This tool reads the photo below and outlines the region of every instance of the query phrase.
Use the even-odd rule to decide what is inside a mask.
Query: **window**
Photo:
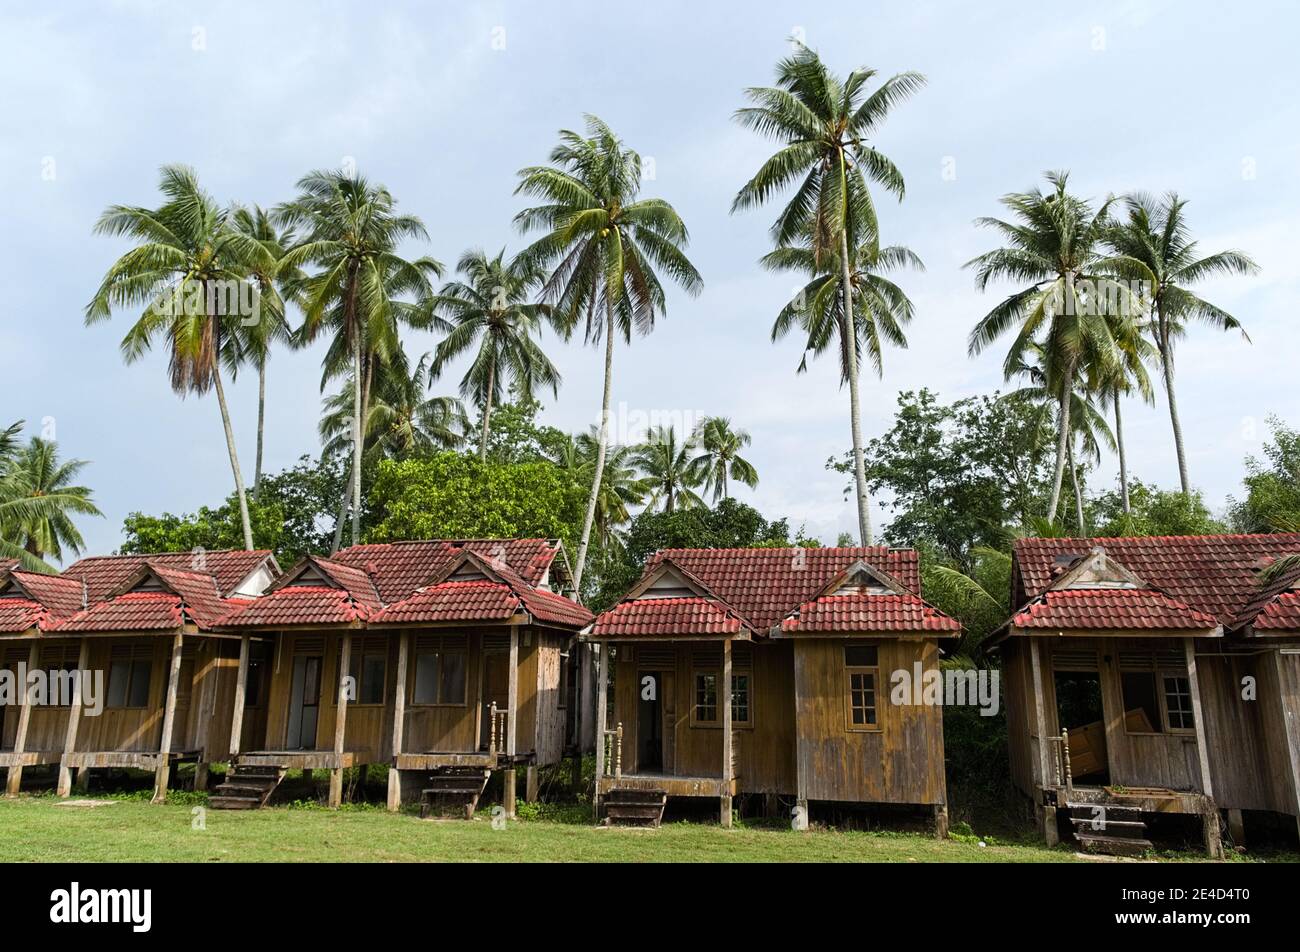
[[[412,703],[418,705],[461,705],[465,704],[466,659],[463,650],[451,650],[440,640],[434,639],[417,647],[414,683],[412,687]]]
[[[1195,731],[1195,723],[1189,678],[1184,660],[1174,651],[1138,651],[1120,653],[1121,685],[1126,732],[1134,734]]]
[[[718,683],[721,677],[715,672],[695,672],[695,695],[692,712],[693,723],[721,727],[720,709],[718,695]],[[750,673],[732,673],[731,711],[733,727],[743,727],[752,725]]]
[[[152,673],[152,660],[142,656],[150,652],[148,648],[126,648],[113,649],[108,678],[106,706],[110,708],[143,708],[148,706]]]
[[[1189,678],[1171,675],[1162,676],[1168,725],[1171,730],[1195,730]]]
[[[78,671],[79,645],[48,645],[42,646],[39,658],[39,666],[47,672],[69,673]],[[73,678],[51,678],[49,701],[50,707],[66,707],[70,706],[75,688]]]
[[[849,731],[870,731],[879,729],[877,689],[878,679],[878,648],[873,645],[850,645],[844,647],[845,668],[847,683],[847,726]]]
[[[260,645],[250,645],[249,661],[245,689],[245,708],[255,708],[261,706],[263,695],[263,684],[267,671],[266,649]]]
[[[354,645],[349,665],[349,675],[355,679],[355,690],[354,703],[365,705],[383,705],[385,698],[385,686],[387,662],[387,639],[362,639],[360,646]]]

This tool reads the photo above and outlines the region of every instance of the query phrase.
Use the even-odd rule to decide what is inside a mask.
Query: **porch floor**
[[[21,753],[17,753],[11,750],[0,750],[0,768],[15,766],[28,766],[54,764],[59,763],[62,757],[62,751],[27,750]]]
[[[337,754],[332,750],[258,750],[239,754],[234,758],[237,764],[255,766],[273,766],[294,769],[330,769],[351,767],[357,764],[357,751],[347,751]]]
[[[1110,803],[1127,807],[1146,813],[1203,814],[1212,808],[1212,800],[1201,792],[1172,790],[1167,788],[1082,785],[1075,784],[1070,792],[1062,785],[1054,785],[1046,789],[1054,794],[1059,806],[1068,802],[1076,804],[1099,803]]]
[[[74,768],[99,768],[120,767],[150,770],[155,769],[165,760],[163,755],[156,751],[73,751],[46,762],[55,763],[65,760],[68,766]],[[202,751],[192,750],[190,751],[173,751],[165,756],[166,763],[174,764],[188,762],[197,762],[202,755]]]
[[[608,776],[600,779],[597,790],[602,796],[612,790],[661,791],[672,797],[709,797],[736,796],[738,789],[738,778],[734,778],[728,783],[717,777],[693,777],[651,772],[639,772],[634,774],[624,773],[619,777]]]

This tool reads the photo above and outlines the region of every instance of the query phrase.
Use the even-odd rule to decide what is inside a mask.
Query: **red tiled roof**
[[[205,572],[213,575],[221,594],[227,595],[272,554],[267,550],[222,550],[197,553],[189,552],[89,557],[78,560],[61,573],[62,577],[82,580],[86,583],[88,600],[94,602],[102,600],[111,592],[119,588],[147,563],[193,572]]]
[[[330,559],[320,558],[313,558],[312,563],[349,594],[356,603],[369,611],[377,610],[383,606],[374,580],[366,569],[356,567]]]
[[[9,633],[21,633],[40,626],[48,616],[48,611],[38,602],[24,597],[2,597],[0,601],[0,632]]]
[[[781,630],[787,633],[842,632],[943,632],[955,634],[961,631],[961,623],[940,612],[914,594],[862,594],[828,595],[805,602],[781,622]]]
[[[449,621],[478,621],[505,620],[512,616],[520,606],[520,599],[507,585],[487,579],[476,579],[463,581],[448,581],[419,591],[377,613],[371,621],[380,624]]]
[[[591,631],[593,637],[635,637],[648,636],[677,637],[727,635],[739,634],[744,626],[740,618],[709,597],[687,597],[641,598],[622,602],[597,617]]]
[[[305,625],[350,625],[354,622],[365,621],[369,616],[367,609],[354,601],[347,590],[323,585],[295,585],[277,589],[249,601],[221,619],[220,626],[224,628],[260,628]]]
[[[1250,626],[1258,630],[1275,631],[1300,631],[1300,597],[1295,590],[1300,583],[1300,565],[1283,573],[1268,584],[1259,588],[1253,598],[1248,601],[1238,614],[1234,622],[1237,627]]]
[[[1222,624],[1230,625],[1243,607],[1260,593],[1259,571],[1271,558],[1300,551],[1300,533],[1280,534],[1073,539],[1020,539],[1014,543],[1013,601],[1020,606],[1044,591],[1061,572],[1066,555],[1082,556],[1096,547],[1104,548],[1106,555],[1141,578],[1148,585],[1197,610],[1211,614]]]
[[[1161,629],[1202,630],[1216,628],[1219,623],[1213,616],[1190,607],[1182,601],[1156,591],[1145,589],[1071,589],[1049,592],[1027,605],[1012,618],[1012,625],[1023,628],[1128,630],[1133,629]]]
[[[9,574],[19,585],[54,616],[65,617],[81,610],[84,604],[84,588],[79,580],[58,576],[15,570]]]
[[[858,561],[886,573],[911,592],[920,594],[919,560],[915,550],[880,547],[778,548],[748,549],[672,549],[659,551],[646,563],[647,574],[666,558],[699,580],[710,592],[735,610],[756,630],[765,631],[778,623],[797,606],[817,596],[835,577]]]
[[[69,618],[51,624],[46,630],[62,632],[94,632],[148,630],[175,630],[184,624],[183,603],[181,597],[169,592],[147,591],[133,591],[97,603]]]
[[[560,551],[557,543],[544,539],[435,540],[358,545],[344,549],[331,556],[332,561],[368,570],[375,579],[381,598],[387,603],[396,602],[420,588],[464,550],[472,551],[490,559],[499,559],[532,586],[538,585]]]
[[[187,613],[198,626],[208,628],[230,611],[230,605],[218,592],[215,579],[209,574],[172,569],[162,564],[150,562],[149,567],[172,590],[181,597]]]

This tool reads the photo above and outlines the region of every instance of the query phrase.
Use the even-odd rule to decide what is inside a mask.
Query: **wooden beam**
[[[69,711],[62,759],[61,759],[56,791],[57,795],[65,798],[70,795],[72,783],[71,767],[67,755],[75,751],[77,733],[82,711],[82,686],[84,674],[88,667],[90,639],[82,637],[77,668],[77,676],[74,681],[73,696]]]
[[[1283,656],[1280,649],[1271,651],[1278,688],[1276,696],[1282,743],[1286,753],[1292,779],[1291,790],[1294,801],[1285,812],[1292,813],[1297,819],[1297,833],[1300,833],[1300,725],[1295,724],[1296,716],[1292,710],[1287,695],[1281,687],[1287,683],[1287,673],[1284,667]]]
[[[808,828],[808,783],[807,768],[808,756],[804,739],[806,726],[801,717],[801,693],[806,683],[803,669],[804,661],[803,646],[796,640],[791,647],[793,656],[794,680],[796,779],[796,802],[792,817],[792,829],[805,832]]]
[[[27,733],[30,722],[31,708],[28,685],[25,681],[19,687],[20,708],[13,749],[14,754],[24,754]],[[6,784],[6,796],[17,796],[20,791],[23,768],[20,758],[16,758],[14,765],[9,768]],[[39,642],[33,641],[29,649],[27,668],[28,675],[37,669],[39,661]]]
[[[732,798],[730,793],[733,770],[732,756],[733,750],[732,707],[732,645],[730,640],[723,640],[722,651],[723,658],[721,680],[718,690],[719,702],[722,706],[722,776],[725,793],[720,799],[720,822],[725,829],[732,826]]]
[[[250,652],[250,637],[244,634],[241,638],[229,746],[230,759],[232,766],[241,751],[243,721],[246,702]]]
[[[594,694],[593,651],[592,646],[576,641],[573,650],[578,652],[578,662],[576,670],[577,686],[575,701],[577,706],[576,745],[579,756],[587,749],[594,731]]]
[[[341,644],[336,702],[335,728],[333,749],[337,763],[341,763],[345,744],[347,703],[347,683],[350,671],[351,639],[351,630],[343,632]],[[339,766],[331,767],[328,806],[335,810],[341,805],[343,768]]]
[[[206,791],[208,778],[208,766],[212,756],[209,747],[209,736],[215,713],[215,690],[220,668],[220,643],[202,638],[198,643],[198,654],[206,660],[200,668],[196,663],[194,678],[199,683],[199,690],[191,692],[194,699],[190,715],[195,725],[195,745],[200,751],[200,760],[195,764],[194,781],[194,791]]]
[[[596,669],[598,686],[596,694],[595,725],[595,789],[593,797],[595,819],[598,823],[600,819],[601,800],[600,791],[605,771],[605,741],[606,707],[608,688],[608,653],[603,643],[598,643],[594,646],[595,652],[593,659]]]
[[[183,633],[178,631],[174,636],[164,706],[164,713],[159,751],[159,760],[155,773],[155,788],[152,802],[156,804],[165,802],[168,788],[170,771],[170,755],[174,729],[175,711],[182,661]]]
[[[1220,816],[1213,799],[1213,787],[1210,769],[1209,749],[1204,721],[1195,653],[1195,639],[1187,636],[1184,640],[1184,646],[1192,704],[1203,793],[1207,800],[1203,817],[1203,835],[1206,852],[1212,859],[1222,858],[1222,841]]]
[[[1038,749],[1039,801],[1035,803],[1035,809],[1040,820],[1045,843],[1050,847],[1054,847],[1059,841],[1057,825],[1056,809],[1045,804],[1042,800],[1041,790],[1046,789],[1049,784],[1050,768],[1048,740],[1044,707],[1042,672],[1039,641],[1037,638],[1030,638],[1031,672],[1033,680],[1033,692]]]
[[[408,657],[411,635],[410,631],[404,631],[399,636],[399,642],[394,703],[394,715],[392,741],[392,761],[388,775],[387,808],[393,812],[400,810],[401,800],[401,776],[396,762],[402,752],[404,728]]]
[[[510,762],[504,780],[504,805],[506,818],[514,819],[516,810],[516,771],[513,759],[517,751],[518,695],[519,627],[511,625],[510,630],[510,644],[509,653],[506,746],[506,752]]]

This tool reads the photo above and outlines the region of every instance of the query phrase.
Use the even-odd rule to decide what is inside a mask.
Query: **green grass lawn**
[[[727,831],[712,823],[672,822],[657,830],[600,829],[578,819],[574,809],[556,819],[520,819],[496,830],[485,813],[473,820],[421,820],[410,814],[393,815],[371,805],[332,811],[315,807],[275,807],[245,812],[205,811],[206,829],[194,829],[194,806],[181,801],[155,807],[138,799],[105,800],[102,806],[59,806],[55,798],[44,796],[0,801],[0,861],[134,861],[155,862],[298,861],[593,861],[1036,862],[1071,861],[1071,852],[1024,845],[981,845],[957,839],[942,842],[921,834],[815,830],[800,834],[784,828],[742,825]]]

